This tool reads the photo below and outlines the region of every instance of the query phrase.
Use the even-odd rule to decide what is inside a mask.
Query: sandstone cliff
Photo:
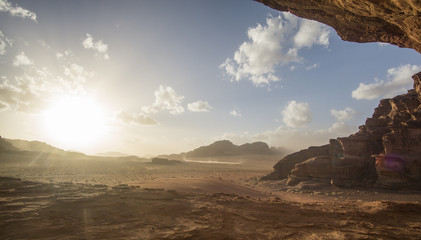
[[[360,131],[348,137],[330,140],[328,148],[324,147],[324,152],[311,152],[307,151],[304,159],[299,152],[288,156],[276,163],[274,173],[268,175],[267,179],[281,179],[286,178],[285,172],[289,172],[287,184],[294,185],[302,181],[311,180],[325,180],[340,186],[371,185],[375,183],[385,186],[405,186],[421,184],[421,72],[413,76],[414,82],[414,88],[403,94],[390,99],[383,99],[375,110],[371,118],[366,119],[365,125],[360,126]],[[291,163],[295,164],[292,168]],[[293,161],[290,156],[294,157]]]
[[[273,8],[282,11],[287,11],[292,13],[297,16],[318,21],[326,24],[334,28],[343,40],[357,42],[381,42],[390,43],[402,47],[412,48],[421,53],[421,1],[411,0],[386,0],[378,1],[356,0],[255,0]]]

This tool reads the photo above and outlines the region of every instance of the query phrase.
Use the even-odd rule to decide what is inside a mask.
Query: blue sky
[[[329,139],[354,133],[372,113],[381,98],[403,93],[412,86],[411,74],[421,71],[421,56],[414,50],[379,43],[359,44],[342,41],[330,27],[276,11],[254,1],[22,1],[0,0],[0,133],[3,137],[43,141],[62,148],[92,153],[114,151],[140,155],[183,152],[222,139],[228,139],[238,144],[256,141],[266,141],[270,146],[284,147],[294,150],[327,143]]]

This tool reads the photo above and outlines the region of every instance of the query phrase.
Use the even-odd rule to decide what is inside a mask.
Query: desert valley
[[[260,0],[245,2],[243,6],[235,1],[113,1],[34,1],[0,0],[0,164],[0,239],[250,239],[415,239],[421,239],[421,68],[419,64],[421,48],[421,3],[409,0],[394,1]],[[379,71],[387,73],[384,79],[377,78]],[[371,83],[359,78],[374,78]]]

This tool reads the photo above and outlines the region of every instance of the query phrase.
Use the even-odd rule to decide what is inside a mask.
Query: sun
[[[70,147],[86,146],[100,139],[106,132],[105,121],[105,117],[102,109],[93,99],[79,96],[73,96],[71,97],[63,97],[52,105],[53,106],[44,113],[46,130],[47,130],[50,137],[57,141]]]

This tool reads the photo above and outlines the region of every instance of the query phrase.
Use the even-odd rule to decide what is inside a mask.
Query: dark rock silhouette
[[[325,180],[339,186],[365,186],[375,184],[391,187],[411,186],[421,184],[421,79],[421,72],[414,75],[414,89],[409,90],[408,93],[397,96],[393,98],[381,100],[379,105],[375,110],[371,118],[366,119],[365,125],[360,126],[360,131],[350,136],[336,139],[331,139],[329,145],[319,147],[318,151],[305,150],[289,155],[277,163],[274,167],[275,171],[262,179],[286,179],[286,173],[289,172],[287,184],[294,185],[302,181],[311,180]],[[293,168],[290,167],[295,164]]]
[[[256,0],[274,9],[290,12],[297,16],[318,21],[326,24],[334,28],[343,40],[362,43],[365,42],[381,42],[390,43],[402,47],[412,48],[421,53],[421,4],[419,1],[405,0],[397,1],[387,0],[377,1],[355,0],[289,0]]]

